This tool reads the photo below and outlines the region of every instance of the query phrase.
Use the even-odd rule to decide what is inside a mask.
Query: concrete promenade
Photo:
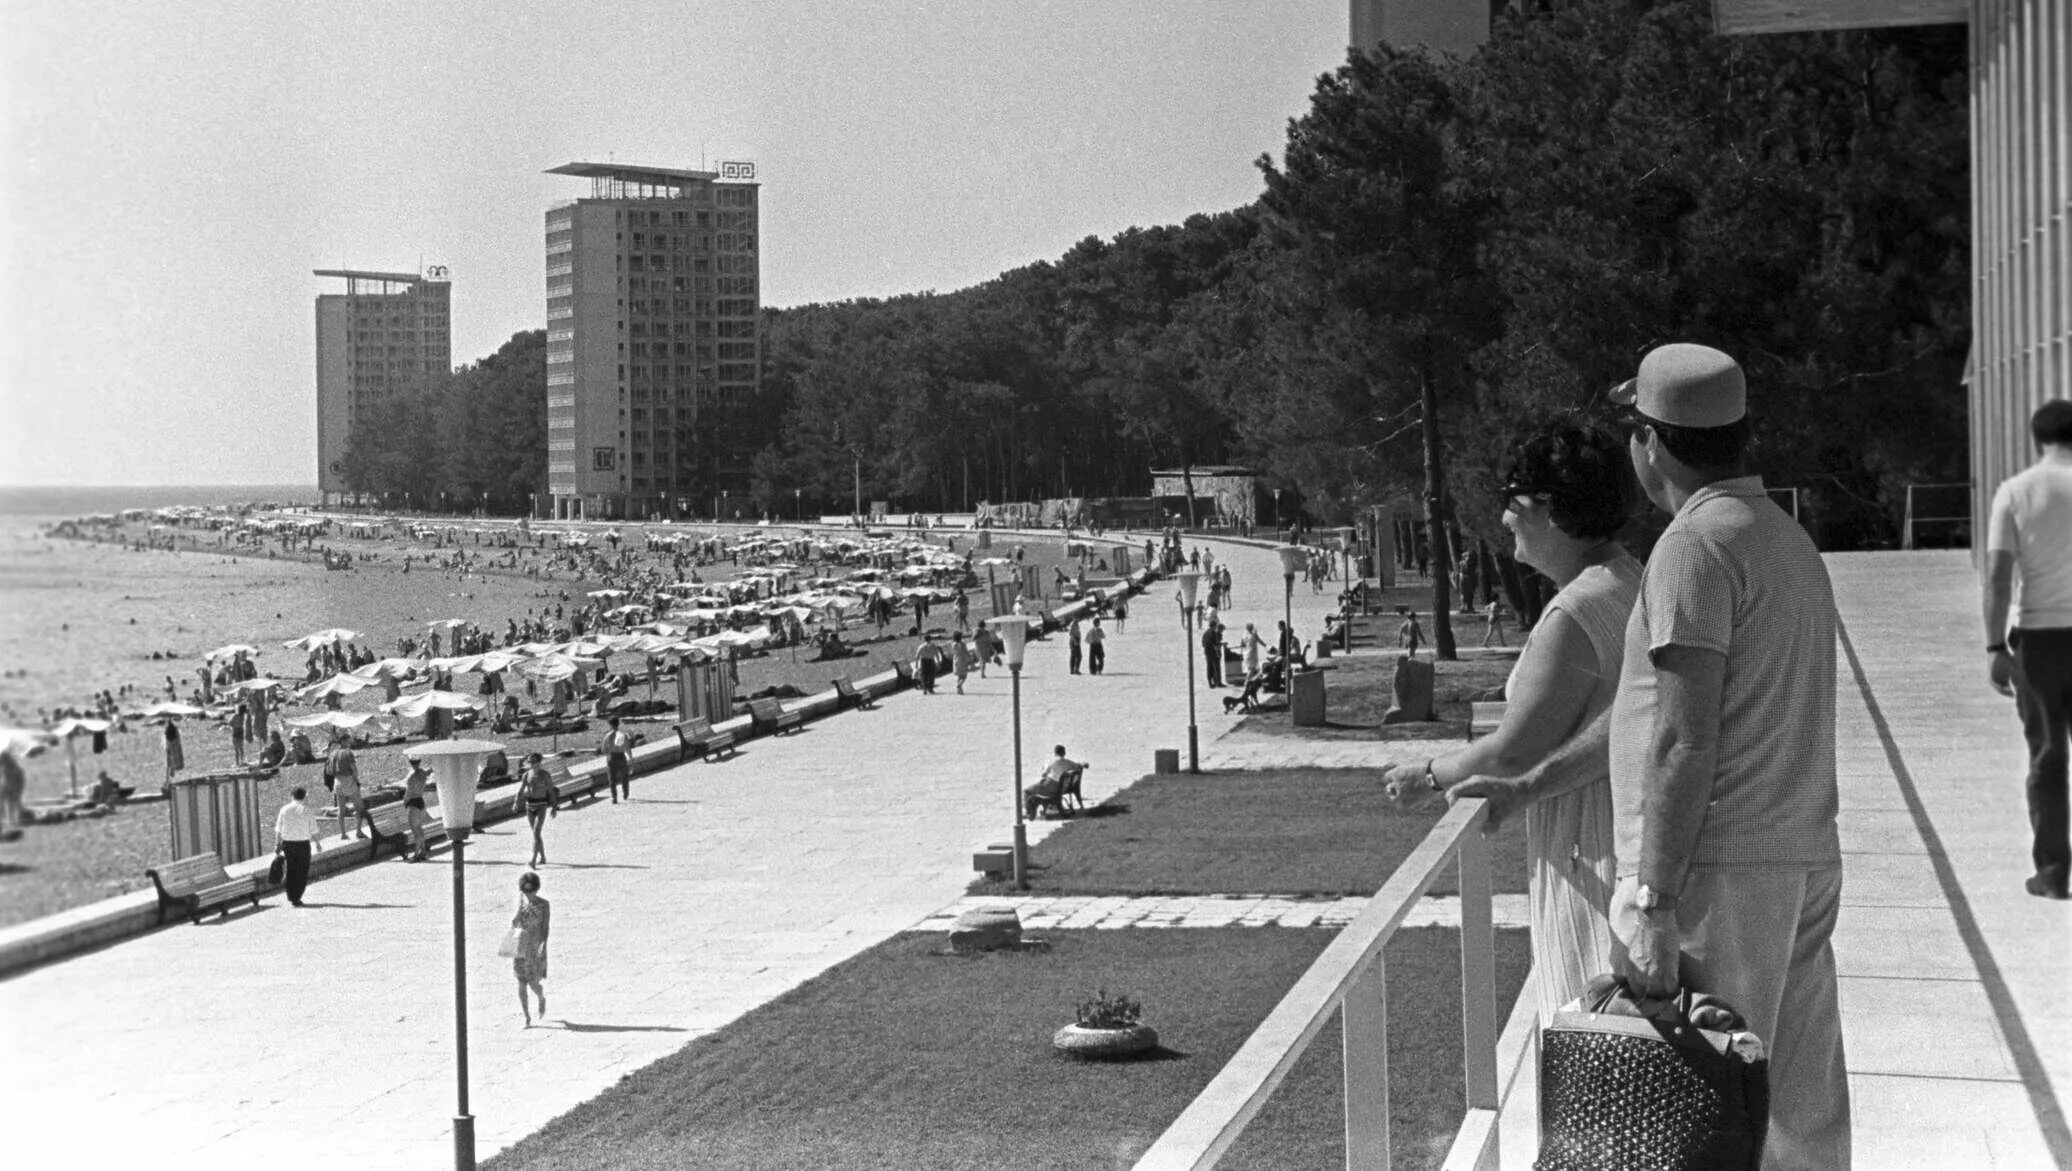
[[[1008,679],[997,673],[960,696],[904,694],[782,739],[753,741],[729,764],[692,764],[636,781],[631,805],[595,805],[550,821],[543,893],[556,907],[546,1028],[522,1029],[507,961],[494,956],[528,849],[522,826],[498,826],[469,849],[467,930],[472,1104],[483,1158],[654,1060],[894,933],[930,920],[963,898],[973,849],[1007,837],[1012,822]],[[2072,1079],[2072,905],[2028,898],[2019,731],[2006,704],[1984,688],[1973,581],[1962,554],[1831,557],[1847,627],[1840,710],[1848,884],[1839,941],[1860,1167],[2054,1167],[2067,1152],[2063,1107]],[[448,1166],[454,1106],[451,869],[443,856],[426,866],[386,862],[318,883],[299,912],[276,897],[219,925],[177,926],[0,982],[0,1125],[11,1165],[405,1167]],[[1109,676],[1069,677],[1062,635],[1032,646],[1022,688],[1024,771],[1032,779],[1055,742],[1088,761],[1087,798],[1096,801],[1150,770],[1153,748],[1186,747],[1185,647],[1169,586],[1153,586],[1111,644]],[[1432,743],[1345,744],[1223,734],[1233,722],[1205,690],[1199,710],[1205,765],[1367,763],[1431,752]],[[1272,632],[1282,586],[1270,552],[1217,545],[1237,576],[1234,618]],[[1313,638],[1329,598],[1297,585],[1296,626]],[[1179,923],[1202,908],[1165,908],[1137,921]]]

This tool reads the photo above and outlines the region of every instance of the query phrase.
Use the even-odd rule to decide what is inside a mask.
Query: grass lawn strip
[[[1032,848],[1031,894],[1051,896],[1144,896],[1268,892],[1283,896],[1372,895],[1443,814],[1443,802],[1431,794],[1401,803],[1391,802],[1368,770],[1301,769],[1147,776],[1065,824]],[[1513,894],[1527,889],[1522,817],[1490,839],[1494,890]],[[972,894],[1013,893],[1012,883],[980,877],[969,889]],[[1458,893],[1457,872],[1448,866],[1430,893]]]
[[[941,935],[908,933],[882,943],[643,1070],[505,1151],[488,1165],[499,1169],[699,1168],[1109,1168],[1131,1164],[1223,1065],[1334,935],[1323,930],[1221,928],[1192,931],[1048,931],[1049,951],[944,956]],[[1457,931],[1424,929],[1401,932],[1390,946],[1392,1111],[1397,1155],[1409,1166],[1437,1162],[1462,1112]],[[1229,1167],[1340,1168],[1344,1161],[1338,1031],[1327,1026],[1224,1165]],[[1148,1059],[1116,1064],[1082,1063],[1053,1051],[1049,1038],[1082,1001],[1101,987],[1142,1001],[1162,1047]],[[1528,964],[1522,932],[1498,933],[1500,1000],[1513,998]]]

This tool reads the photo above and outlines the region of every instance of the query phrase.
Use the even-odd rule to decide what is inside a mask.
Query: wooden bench
[[[785,710],[780,701],[773,697],[748,700],[748,706],[756,728],[765,733],[796,733],[803,725],[803,718],[799,713]]]
[[[682,757],[687,760],[693,757],[701,757],[710,762],[736,753],[735,738],[731,732],[717,732],[707,717],[694,717],[674,726],[680,741]]]
[[[559,757],[552,759],[543,759],[541,763],[549,775],[555,802],[573,804],[580,799],[597,800],[600,795],[599,790],[607,784],[607,773],[599,771],[582,778],[575,778],[567,761]]]
[[[372,848],[368,860],[378,860],[384,846],[392,844],[399,856],[407,854],[412,847],[407,806],[398,800],[369,808],[372,838]],[[443,818],[433,818],[427,813],[424,835],[428,845],[433,839],[447,835]]]
[[[1053,794],[1039,792],[1037,787],[1032,787],[1024,792],[1025,815],[1033,820],[1047,810],[1056,813],[1060,818],[1068,816],[1075,810],[1083,810],[1084,806],[1081,785],[1083,770],[1083,766],[1063,773],[1059,791]]]
[[[850,677],[845,676],[831,680],[838,697],[838,706],[849,706],[862,710],[872,709],[874,705],[869,696],[858,689]]]
[[[158,923],[163,925],[168,909],[178,906],[197,926],[202,910],[216,908],[222,917],[227,917],[229,905],[241,899],[249,899],[256,908],[264,881],[263,874],[234,879],[227,873],[217,852],[207,851],[146,870],[156,889],[159,902]]]

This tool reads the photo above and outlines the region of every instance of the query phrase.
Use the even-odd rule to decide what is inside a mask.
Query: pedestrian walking
[[[166,783],[168,789],[176,774],[185,768],[183,743],[177,724],[177,716],[167,715],[163,733]]]
[[[1248,622],[1240,644],[1244,672],[1248,680],[1260,673],[1264,643],[1254,624]]]
[[[314,819],[306,805],[307,789],[297,785],[291,791],[291,798],[277,813],[275,829],[278,853],[286,858],[284,879],[285,891],[291,906],[301,907],[307,886],[313,853],[321,848],[315,829]]]
[[[931,695],[935,693],[936,668],[937,664],[933,646],[929,638],[925,634],[917,645],[913,661],[913,670],[920,689],[923,694]]]
[[[245,707],[240,704],[234,709],[229,722],[229,727],[234,762],[241,767],[245,764],[248,716]]]
[[[613,803],[618,803],[622,794],[630,802],[630,752],[633,746],[632,736],[621,728],[621,718],[614,716],[609,719],[609,728],[603,739],[601,747],[606,759],[608,782]]]
[[[543,840],[544,824],[549,816],[558,816],[558,803],[551,776],[545,768],[540,753],[534,752],[523,758],[520,796],[532,837],[532,850],[529,865],[540,866],[547,863]]]
[[[1618,968],[1636,997],[1662,997],[1685,991],[1713,994],[1737,1010],[1769,1047],[1769,1121],[1762,1162],[1765,1168],[1846,1168],[1851,1160],[1850,1104],[1832,939],[1841,900],[1835,722],[1837,613],[1827,568],[1807,532],[1773,502],[1744,462],[1749,435],[1744,372],[1731,357],[1707,346],[1670,343],[1644,355],[1636,377],[1612,391],[1612,402],[1629,408],[1629,456],[1649,501],[1672,517],[1646,562],[1637,603],[1627,626],[1620,683],[1607,723],[1618,882],[1609,905]]]
[[[429,767],[420,759],[411,759],[409,771],[403,780],[403,804],[413,848],[407,858],[408,862],[421,862],[427,860],[428,854],[425,838],[425,829],[429,820],[424,794],[427,782],[430,778]]]
[[[326,759],[325,770],[326,785],[331,789],[339,821],[341,840],[347,837],[366,838],[362,827],[373,829],[371,818],[367,813],[357,770],[356,758],[348,737],[341,730],[334,733],[332,745]],[[346,833],[348,804],[352,809],[351,835]]]
[[[972,636],[972,648],[980,678],[987,678],[987,667],[994,657],[994,636],[991,630],[985,623],[981,622],[976,627]]]
[[[1405,648],[1406,656],[1414,658],[1424,638],[1423,632],[1416,613],[1405,606],[1397,606],[1397,612],[1404,620],[1399,627],[1399,646]]]
[[[1990,513],[1985,568],[1984,608],[1990,685],[2017,701],[2029,756],[2026,795],[2032,830],[2032,874],[2024,888],[2037,897],[2066,900],[2072,869],[2072,842],[2068,842],[2068,754],[2072,754],[2072,400],[2059,399],[2045,403],[2032,414],[2031,431],[2041,455],[2034,465],[2003,482],[1995,492]],[[2020,582],[2018,607],[2013,602],[2015,580]]]
[[[1102,620],[1098,616],[1093,619],[1086,636],[1089,674],[1101,675],[1106,667],[1105,642],[1106,634],[1102,626]]]
[[[512,958],[521,1010],[525,1017],[525,1028],[533,1027],[533,1015],[526,998],[527,988],[531,989],[537,998],[539,1015],[544,1021],[547,1004],[543,984],[548,974],[548,946],[551,923],[551,904],[538,894],[542,881],[537,873],[529,871],[518,879],[519,898],[502,951]]]
[[[1080,675],[1083,654],[1081,625],[1079,618],[1074,618],[1068,628],[1069,674]]]
[[[964,694],[965,682],[976,658],[960,631],[952,636],[952,666],[956,680],[956,692],[960,695]]]
[[[1503,632],[1504,608],[1500,599],[1492,597],[1487,606],[1487,622],[1484,636],[1481,645],[1485,647],[1492,645],[1492,639],[1497,646],[1507,646]]]
[[[1125,632],[1128,609],[1128,594],[1126,589],[1116,595],[1113,605],[1114,631],[1119,635]]]

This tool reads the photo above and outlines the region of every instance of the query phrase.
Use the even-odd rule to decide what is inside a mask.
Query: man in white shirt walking
[[[313,850],[320,849],[313,818],[305,803],[307,792],[304,787],[298,786],[291,791],[291,800],[278,811],[275,828],[278,851],[286,857],[285,890],[292,906],[303,907],[302,897],[307,887]]]
[[[2032,434],[2042,453],[2036,464],[2001,483],[1991,505],[1984,568],[1983,612],[1991,686],[2017,700],[2029,752],[2027,800],[2033,835],[2032,856],[2035,872],[2024,884],[2031,895],[2059,900],[2068,899],[2068,873],[2072,873],[2072,842],[2068,842],[2068,742],[2072,742],[2072,399],[2045,402],[2032,416]],[[2019,603],[2013,598],[2016,577],[2021,583]]]

